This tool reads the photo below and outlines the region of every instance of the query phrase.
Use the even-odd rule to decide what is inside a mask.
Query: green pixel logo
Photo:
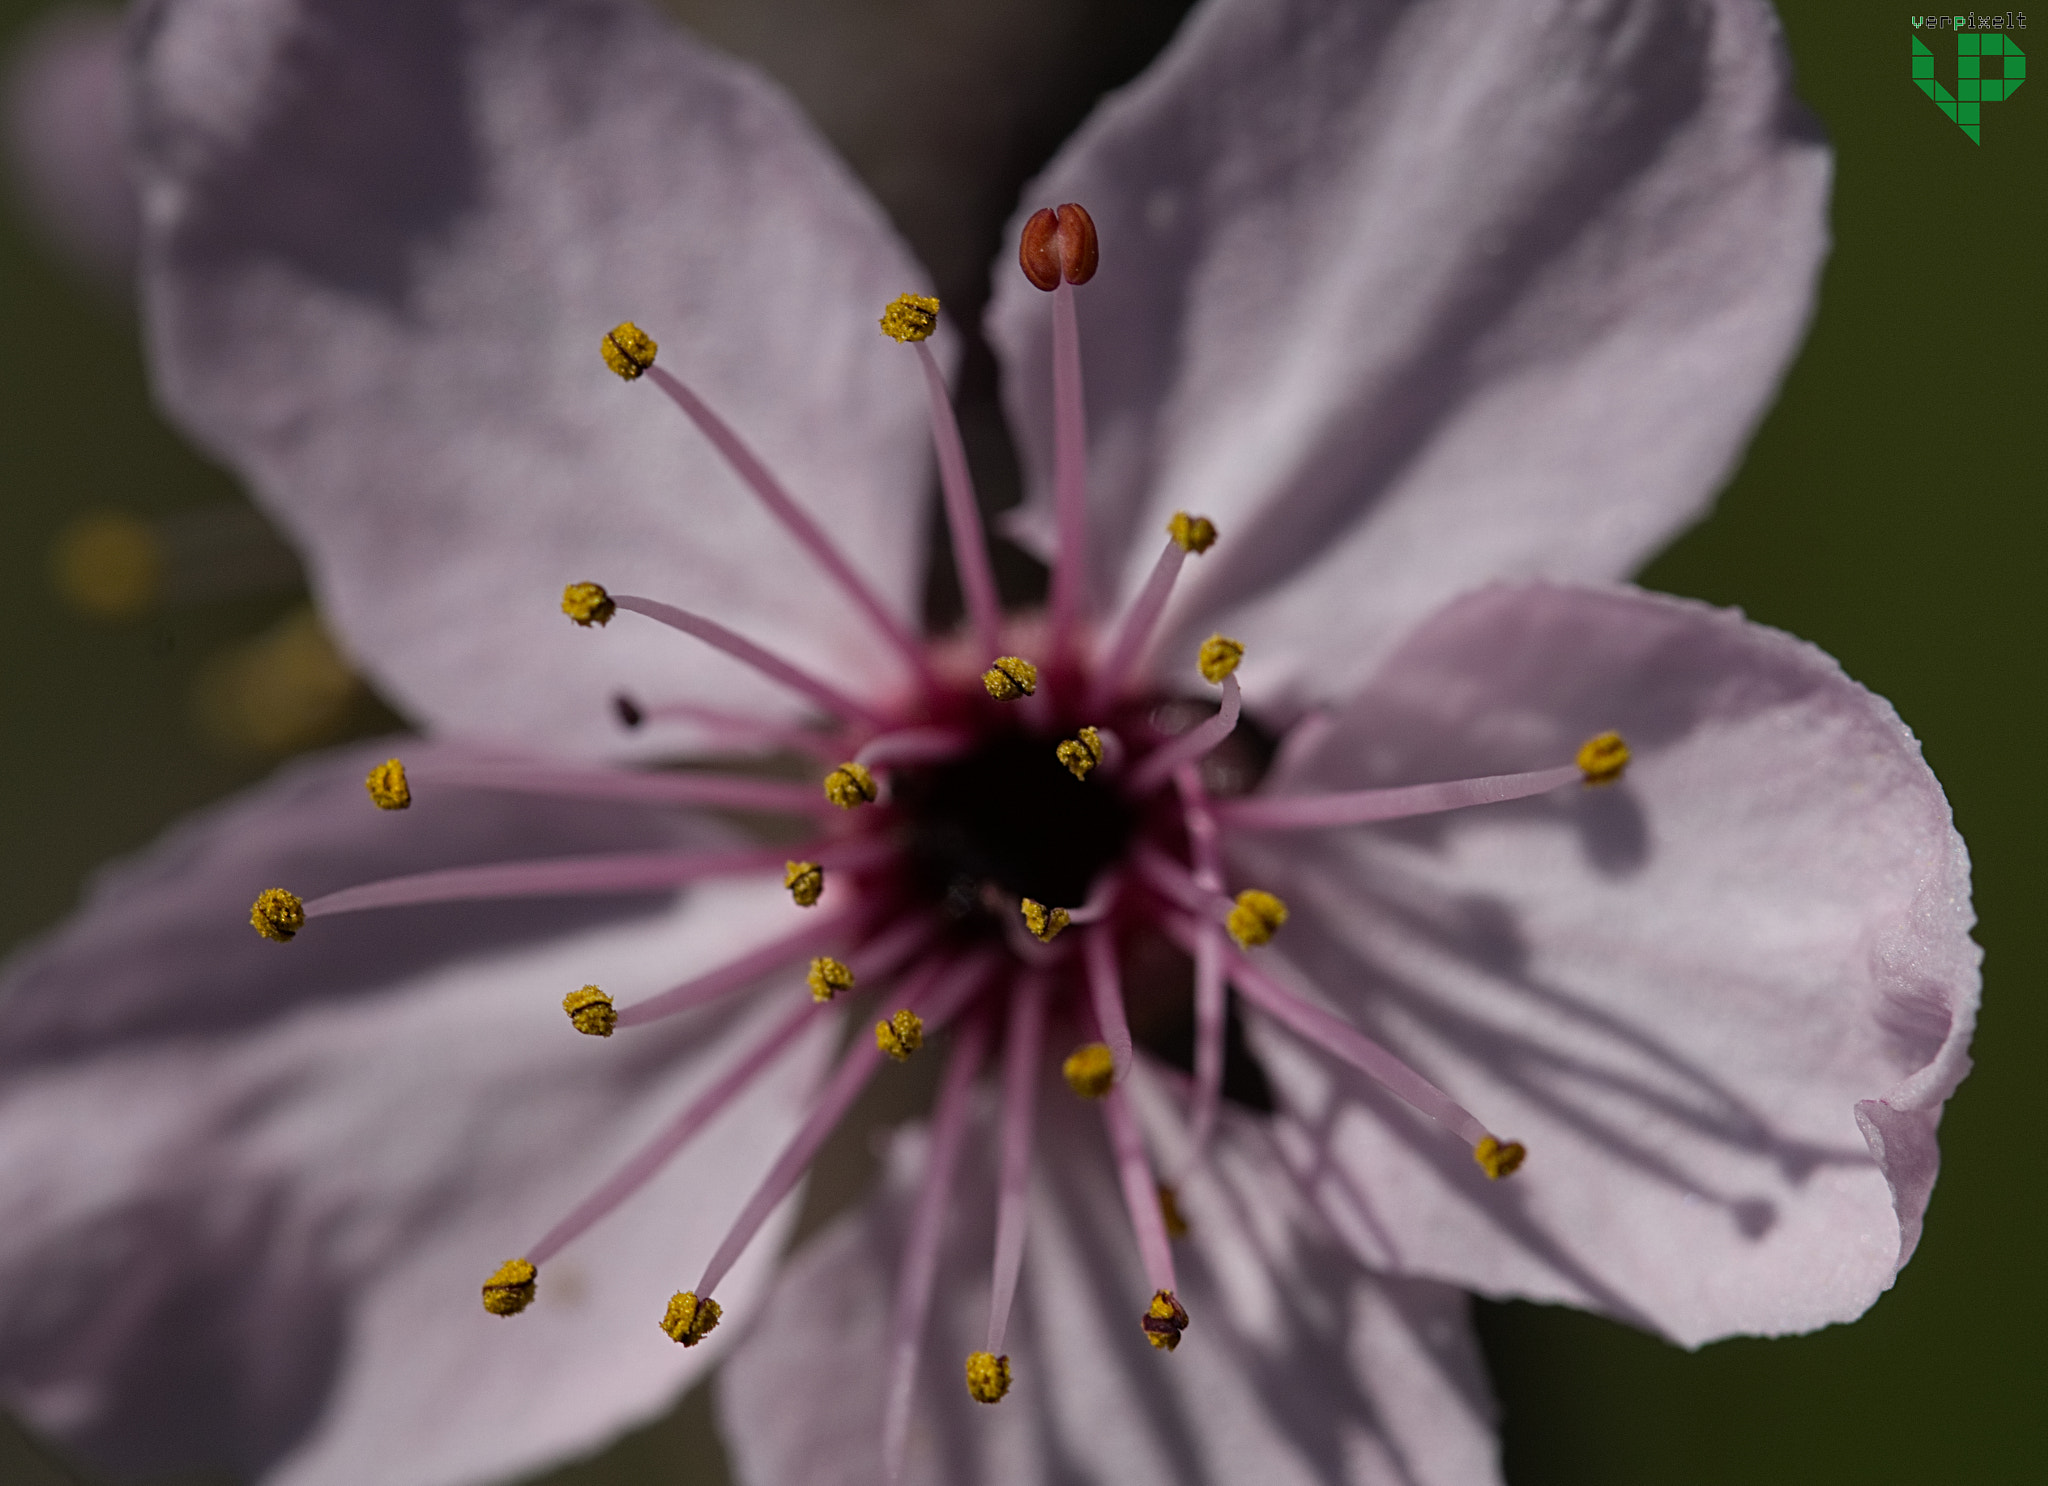
[[[1911,77],[1916,86],[1974,142],[1981,143],[1981,108],[1986,104],[2005,100],[2018,90],[2025,79],[2026,58],[2010,37],[1999,32],[1957,32],[1957,89],[1953,95],[1934,75],[1934,55],[1918,37],[1912,37]],[[2000,76],[1987,77],[1982,74],[1987,59],[1999,68]]]

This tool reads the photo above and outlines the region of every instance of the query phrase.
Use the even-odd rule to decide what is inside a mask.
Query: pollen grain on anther
[[[303,902],[299,896],[283,888],[271,888],[263,891],[253,903],[251,913],[251,924],[262,937],[280,943],[289,941],[305,926],[306,916]]]
[[[984,688],[991,698],[998,701],[1009,701],[1035,694],[1038,681],[1038,667],[1032,662],[1020,656],[1004,656],[998,658],[982,676]]]
[[[819,1003],[824,1003],[853,988],[856,980],[853,970],[843,962],[832,957],[820,955],[811,961],[806,978],[813,1000]]]
[[[561,606],[563,612],[581,627],[606,626],[616,612],[616,604],[602,585],[590,582],[579,582],[568,585],[564,591]]]
[[[404,765],[399,758],[392,757],[370,770],[365,780],[366,789],[373,803],[380,809],[389,811],[408,809],[413,801]]]
[[[807,908],[816,906],[824,891],[825,877],[823,868],[813,861],[788,860],[785,865],[784,886],[797,906]]]
[[[636,380],[653,367],[659,347],[652,337],[628,320],[621,323],[605,335],[601,344],[602,355],[606,365],[623,380]]]
[[[493,1315],[508,1317],[519,1314],[534,1301],[537,1290],[537,1268],[525,1257],[506,1260],[482,1285],[482,1303],[485,1310]]]
[[[1628,746],[1619,733],[1608,731],[1589,739],[1578,750],[1575,761],[1587,786],[1611,784],[1622,777],[1631,757]]]
[[[563,1008],[575,1030],[583,1035],[607,1038],[613,1034],[618,1022],[617,1012],[610,996],[593,983],[564,995]]]

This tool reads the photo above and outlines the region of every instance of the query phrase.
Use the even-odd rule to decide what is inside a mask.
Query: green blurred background
[[[2048,1222],[2028,1109],[2048,1065],[2048,1020],[2037,992],[2044,956],[2044,633],[2044,268],[2048,77],[1988,110],[1983,144],[1973,144],[1909,83],[1909,12],[1793,0],[1781,5],[1805,98],[1837,148],[1836,241],[1811,339],[1716,514],[1649,567],[1647,584],[1732,605],[1819,643],[1900,709],[1944,782],[1972,852],[1988,982],[1974,1074],[1948,1109],[1944,1169],[1918,1255],[1893,1290],[1861,1322],[1797,1340],[1724,1342],[1692,1355],[1586,1315],[1520,1304],[1478,1307],[1502,1403],[1509,1478],[1513,1483],[2018,1481],[2048,1478],[2048,1304],[2038,1274]],[[0,220],[0,575],[9,621],[0,649],[0,948],[57,921],[96,864],[144,843],[176,816],[260,776],[290,747],[390,726],[389,713],[320,658],[293,587],[97,620],[60,601],[51,576],[53,544],[83,512],[113,509],[153,520],[240,503],[233,481],[195,456],[151,411],[129,306],[60,268],[14,210]],[[1172,0],[1046,0],[1019,6],[921,0],[676,0],[673,9],[787,83],[877,191],[961,311],[972,307],[1015,191],[1099,94],[1141,68],[1185,8]],[[547,1479],[551,1486],[721,1481],[701,1389],[669,1419]],[[998,497],[1014,482],[991,401],[992,367],[977,353],[964,373],[965,422],[982,478]],[[0,1420],[0,1484],[54,1486],[84,1480]],[[50,8],[33,0],[0,0],[0,49]],[[914,37],[928,77],[906,89],[887,62]],[[325,676],[310,696],[264,690],[278,671]]]

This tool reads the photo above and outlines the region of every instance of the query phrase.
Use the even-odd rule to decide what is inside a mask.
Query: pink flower
[[[105,878],[78,919],[10,968],[3,1032],[0,1380],[30,1418],[105,1465],[225,1466],[282,1483],[484,1480],[585,1448],[658,1409],[740,1332],[720,1402],[746,1480],[1492,1481],[1487,1390],[1456,1287],[1584,1304],[1688,1342],[1853,1318],[1909,1258],[1935,1172],[1938,1110],[1963,1073],[1977,990],[1964,851],[1909,732],[1817,650],[1727,613],[1613,584],[1706,505],[1799,338],[1822,249],[1828,162],[1793,106],[1772,18],[1751,0],[1678,7],[1214,1],[1070,142],[1019,211],[1036,286],[1004,261],[990,321],[1034,491],[1020,525],[1054,561],[1046,615],[997,615],[943,388],[949,341],[879,336],[874,317],[921,278],[873,207],[776,92],[623,0],[460,0],[400,7],[170,0],[141,34],[145,304],[166,405],[288,524],[355,656],[436,738],[403,745],[406,789],[365,749],[300,764]],[[765,1283],[808,1158],[864,1084],[939,1054],[930,1124],[897,1140],[886,1188]],[[911,628],[932,439],[970,616],[958,637]],[[690,751],[810,756],[810,777],[619,768]],[[765,847],[697,806],[778,814],[791,844]]]

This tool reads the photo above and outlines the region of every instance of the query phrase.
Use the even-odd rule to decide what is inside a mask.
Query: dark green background
[[[1726,1342],[1690,1355],[1591,1317],[1525,1305],[1480,1307],[1503,1405],[1510,1479],[1533,1483],[2019,1481],[2043,1476],[2044,1184],[2031,1115],[2048,1061],[2043,955],[2043,486],[2044,77],[1987,111],[1983,145],[1973,145],[1908,82],[1908,12],[1811,1],[1782,5],[1805,98],[1837,146],[1836,243],[1812,336],[1717,514],[1648,569],[1650,585],[1731,604],[1819,643],[1894,704],[1923,739],[1972,850],[1988,982],[1977,1064],[1943,1126],[1945,1165],[1918,1257],[1863,1321],[1799,1340]],[[9,619],[1,647],[0,946],[61,917],[95,863],[144,843],[174,817],[261,774],[265,761],[210,753],[190,727],[188,690],[204,656],[275,619],[289,599],[252,600],[109,625],[74,618],[52,601],[45,570],[52,533],[90,506],[160,512],[237,498],[151,414],[128,311],[54,268],[11,215],[0,230],[0,585]],[[956,305],[969,306],[1015,188],[1102,88],[1131,73],[1168,32],[1178,6],[1041,0],[1020,27],[941,0],[676,0],[710,35],[783,76],[892,208]],[[709,1412],[698,1394],[670,1420],[550,1479],[558,1485],[719,1479],[700,1454]],[[909,90],[841,80],[906,35],[917,36],[933,72]],[[979,357],[967,371],[969,436],[988,484],[1002,489],[1004,460]],[[59,1483],[77,1479],[0,1428],[0,1483]],[[47,7],[0,0],[0,43]]]

